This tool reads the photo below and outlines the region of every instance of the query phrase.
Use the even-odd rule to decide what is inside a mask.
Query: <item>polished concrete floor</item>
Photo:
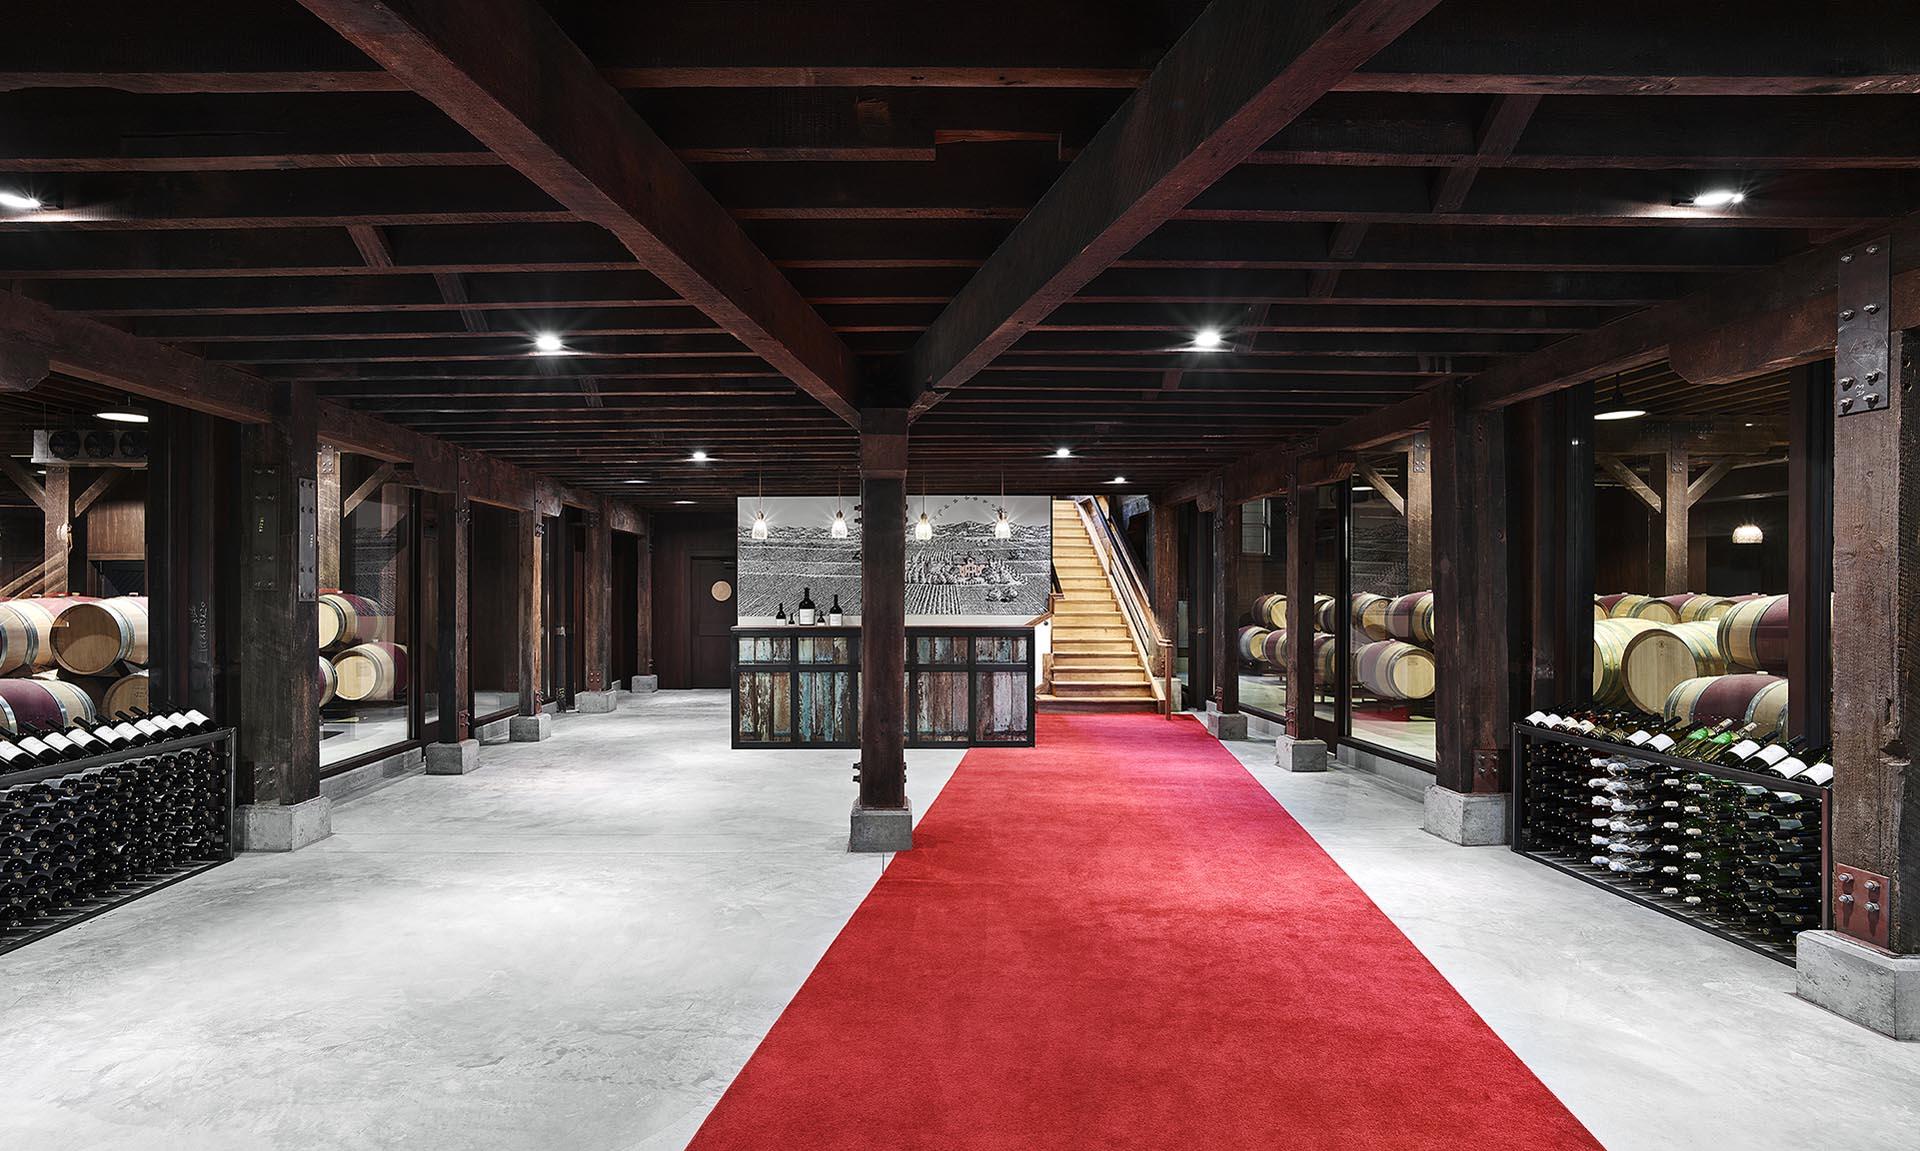
[[[878,875],[881,860],[844,853],[851,753],[730,753],[723,695],[673,693],[633,699],[612,716],[561,716],[547,744],[488,746],[473,776],[408,778],[335,809],[335,837],[294,856],[252,856],[0,959],[0,1147],[8,1151],[394,1148],[679,1151]],[[1908,1151],[1920,1143],[1920,1044],[1896,1044],[1796,1000],[1789,970],[1498,849],[1458,849],[1420,832],[1418,800],[1364,774],[1288,775],[1271,767],[1271,744],[1229,745],[1611,1150]],[[923,812],[959,756],[914,752],[908,787]]]

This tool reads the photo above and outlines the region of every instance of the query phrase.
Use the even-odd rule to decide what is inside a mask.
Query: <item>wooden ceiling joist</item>
[[[956,298],[905,360],[904,379],[917,414],[960,385],[1182,207],[1433,7],[1437,0],[1355,0],[1318,7],[1279,7],[1256,0],[1215,0],[1157,66],[1144,85],[1100,132]]]
[[[851,352],[722,208],[533,0],[420,0],[382,4],[364,0],[302,0],[302,4],[580,218],[607,228],[653,274],[842,418],[856,420],[859,371]]]

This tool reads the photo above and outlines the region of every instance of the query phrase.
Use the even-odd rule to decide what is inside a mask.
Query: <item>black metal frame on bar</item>
[[[907,709],[905,746],[915,748],[952,747],[1030,747],[1035,745],[1036,679],[1034,631],[1029,627],[1003,627],[911,626],[906,629],[907,649]],[[1020,736],[1008,739],[978,739],[980,672],[1024,672],[1026,683],[1025,701],[1026,727]],[[965,739],[940,738],[927,735],[918,726],[920,698],[925,676],[931,673],[963,673],[967,679],[967,731]],[[918,639],[946,637],[965,643],[966,663],[945,663],[917,660]],[[1024,641],[1025,660],[1012,662],[980,661],[977,639],[1016,638]]]
[[[730,724],[731,746],[736,749],[771,748],[860,748],[858,707],[861,658],[861,629],[856,626],[772,626],[735,627],[730,634]],[[844,739],[802,739],[796,711],[801,694],[799,676],[803,673],[845,673],[850,674],[853,705]],[[746,740],[741,737],[742,675],[783,673],[788,676],[789,728],[786,739]],[[848,637],[847,662],[802,662],[799,658],[799,639]],[[785,658],[765,661],[740,659],[741,640],[765,638],[787,640]]]
[[[82,759],[58,763],[0,775],[0,788],[57,779],[113,764],[177,753],[191,748],[220,743],[225,744],[225,844],[218,858],[193,863],[122,885],[82,905],[44,918],[40,924],[10,931],[0,931],[0,955],[8,952],[228,862],[235,857],[234,811],[235,757],[234,728],[223,728],[201,734]]]
[[[1831,811],[1828,788],[1626,746],[1517,723],[1512,725],[1511,798],[1509,818],[1509,841],[1513,852],[1610,891],[1632,902],[1690,924],[1718,937],[1789,965],[1794,962],[1792,955],[1692,913],[1680,905],[1625,886],[1581,862],[1572,862],[1526,848],[1524,836],[1527,814],[1525,752],[1528,742],[1556,742],[1728,780],[1817,798],[1820,809],[1821,835],[1820,867],[1821,927],[1831,924]]]

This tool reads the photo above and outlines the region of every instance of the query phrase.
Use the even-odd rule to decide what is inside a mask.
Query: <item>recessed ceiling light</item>
[[[622,481],[627,484],[643,484],[647,482],[645,479],[630,478]]]
[[[691,454],[689,458],[690,462],[700,463],[709,462],[710,456],[703,450],[696,449]]]
[[[149,416],[145,413],[128,408],[102,410],[95,413],[95,417],[99,419],[117,422],[144,424],[149,422]]]
[[[1126,477],[1123,475],[1118,475],[1108,482],[1111,484],[1124,484],[1128,482]]]
[[[1745,193],[1734,189],[1713,189],[1696,195],[1691,202],[1692,206],[1704,208],[1716,208],[1738,205],[1744,201]]]
[[[21,193],[10,191],[0,191],[0,207],[23,211],[31,211],[40,209],[44,206],[42,201],[35,197]]]
[[[551,332],[539,332],[533,338],[534,347],[537,353],[550,355],[559,353],[565,350],[564,342],[558,334]]]
[[[1201,350],[1214,350],[1220,348],[1223,343],[1223,336],[1219,328],[1207,327],[1199,330],[1193,336],[1192,347]]]
[[[1071,449],[1065,446],[1056,448],[1053,454],[1053,458],[1063,459],[1072,457]]]
[[[696,501],[689,499],[679,499],[672,502],[677,505],[693,505]]]

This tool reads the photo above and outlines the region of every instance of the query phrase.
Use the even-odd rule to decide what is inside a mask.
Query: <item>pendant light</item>
[[[923,481],[922,510],[914,529],[915,540],[922,542],[929,541],[933,538],[933,529],[926,510],[926,497],[925,486]]]
[[[1764,541],[1764,534],[1762,530],[1757,524],[1748,523],[1737,526],[1732,533],[1732,542],[1736,544],[1748,545],[1759,544]]]
[[[1625,420],[1643,417],[1648,414],[1645,409],[1632,406],[1625,397],[1620,375],[1615,375],[1614,380],[1615,386],[1613,396],[1605,405],[1595,412],[1593,418],[1599,421]]]
[[[769,538],[770,530],[764,506],[764,478],[762,473],[758,483],[757,510],[750,529],[751,538],[757,541],[763,541]]]
[[[1001,496],[993,531],[995,538],[1003,541],[1011,539],[1012,531],[1005,507],[1005,484],[1003,471],[1002,475]]]
[[[836,539],[848,539],[849,531],[841,503],[841,484],[837,477],[836,482],[836,508],[830,526],[830,537]]]

